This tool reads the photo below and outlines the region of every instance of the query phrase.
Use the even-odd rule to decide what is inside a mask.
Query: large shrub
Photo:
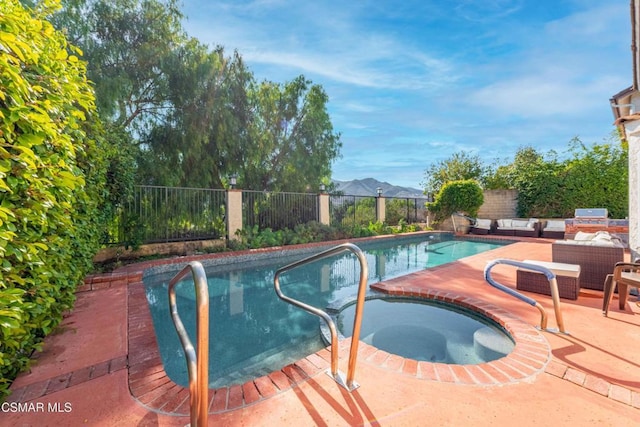
[[[44,0],[33,10],[26,10],[18,0],[0,0],[0,133],[0,398],[7,393],[8,386],[16,374],[27,367],[31,353],[39,347],[42,340],[60,321],[64,312],[73,306],[75,289],[91,266],[91,259],[97,249],[98,236],[95,219],[104,184],[102,171],[104,167],[94,141],[87,139],[88,119],[94,108],[94,97],[85,76],[85,64],[78,59],[79,54],[46,19],[58,6],[58,0]]]
[[[623,218],[628,216],[628,148],[612,139],[602,144],[585,145],[577,137],[569,143],[568,158],[563,161],[558,160],[557,155],[552,151],[543,155],[531,147],[524,147],[519,150],[512,164],[497,169],[493,181],[504,183],[504,187],[518,189],[518,217],[541,217],[554,218],[572,217],[576,208],[594,207],[607,208],[612,218]]]
[[[483,192],[477,181],[471,179],[467,180],[451,181],[444,184],[436,196],[434,202],[428,203],[426,205],[430,211],[434,212],[436,216],[436,220],[441,220],[451,215],[456,212],[460,212],[470,216],[475,217],[484,200]]]
[[[592,207],[607,208],[610,218],[626,218],[629,214],[629,182],[628,149],[623,145],[612,143],[594,144],[589,147],[576,138],[571,145],[572,158],[567,162],[564,182],[565,192],[563,199],[563,210],[560,217],[572,217],[576,208],[588,208]]]

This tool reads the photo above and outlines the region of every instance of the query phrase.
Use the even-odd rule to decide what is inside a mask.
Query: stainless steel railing
[[[492,286],[522,301],[535,307],[540,311],[541,315],[540,329],[546,330],[550,332],[558,332],[555,330],[547,328],[547,315],[543,306],[535,300],[497,282],[491,277],[491,269],[497,265],[502,264],[509,265],[538,272],[544,274],[549,282],[556,320],[560,332],[567,333],[565,329],[560,305],[559,294],[557,286],[557,282],[555,274],[547,268],[542,266],[506,259],[497,259],[488,263],[484,271],[485,280]]]
[[[184,350],[188,368],[190,399],[190,426],[207,426],[208,414],[208,362],[209,356],[208,352],[209,330],[209,298],[206,274],[201,263],[195,261],[190,263],[179,272],[169,283],[168,289],[170,309],[173,322]],[[193,276],[196,294],[196,331],[197,351],[194,347],[181,320],[178,310],[176,299],[175,285],[190,272]]]
[[[357,358],[357,354],[366,289],[368,273],[368,266],[363,251],[355,245],[350,243],[345,243],[290,264],[277,270],[274,279],[274,287],[278,297],[289,303],[321,318],[326,322],[331,334],[331,368],[327,373],[340,385],[349,391],[355,390],[359,385],[354,382],[355,369]],[[356,255],[360,263],[361,268],[351,343],[346,380],[343,375],[338,369],[338,337],[335,324],[331,317],[324,311],[287,296],[281,291],[279,278],[282,273],[305,264],[335,255],[345,251],[350,251]]]

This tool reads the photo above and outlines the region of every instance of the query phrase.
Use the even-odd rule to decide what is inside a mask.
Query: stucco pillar
[[[631,260],[633,261],[640,256],[640,227],[639,223],[640,219],[640,120],[624,122],[624,125],[629,147],[629,246],[631,253]]]
[[[376,197],[376,221],[382,223],[384,223],[386,218],[385,203],[385,198],[381,196]]]
[[[330,218],[329,199],[329,195],[325,193],[320,193],[318,196],[318,203],[319,209],[318,216],[318,221],[322,224],[326,225],[330,225]]]
[[[242,190],[236,189],[228,189],[226,193],[226,217],[227,239],[230,240],[237,240],[238,238],[236,232],[242,229],[243,218],[242,217]]]

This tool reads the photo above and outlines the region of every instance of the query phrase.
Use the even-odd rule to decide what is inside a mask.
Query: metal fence
[[[331,226],[345,225],[343,226],[362,225],[366,225],[376,222],[376,197],[366,196],[340,195],[330,195],[329,202],[330,220]]]
[[[243,227],[252,227],[257,226],[259,230],[269,228],[275,231],[287,228],[292,230],[297,225],[319,220],[318,194],[306,193],[293,193],[285,192],[277,193],[243,190],[242,194],[243,204]]]
[[[136,186],[132,200],[123,208],[104,238],[106,244],[139,244],[211,239],[221,238],[227,234],[225,217],[227,213],[226,200],[226,190],[180,187]],[[287,228],[293,230],[297,225],[319,220],[319,199],[317,194],[309,193],[270,192],[242,190],[242,206],[243,228],[271,229],[275,231]],[[337,226],[367,225],[376,222],[376,196],[329,195],[330,225]],[[395,225],[403,218],[407,223],[425,222],[427,217],[425,205],[427,199],[413,198],[385,198],[386,224]]]
[[[109,231],[108,243],[112,244],[169,242],[220,238],[226,234],[225,217],[226,202],[225,190],[177,187],[145,186],[136,186],[131,200],[122,210],[114,225],[113,229]]]
[[[428,212],[425,205],[426,202],[431,201],[427,198],[403,197],[387,197],[385,200],[385,223],[392,225],[397,225],[402,218],[408,223],[423,223],[427,222]]]

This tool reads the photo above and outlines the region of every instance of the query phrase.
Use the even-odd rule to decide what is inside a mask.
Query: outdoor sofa
[[[496,227],[493,234],[500,235],[529,237],[540,237],[540,226],[541,224],[539,220],[535,218],[523,219],[515,218],[517,219],[498,219],[496,222]]]
[[[595,233],[578,232],[573,240],[557,240],[552,245],[552,262],[580,265],[581,269],[580,284],[581,288],[603,290],[606,277],[613,272],[616,263],[624,261],[625,244],[620,238],[605,231],[599,231]]]
[[[564,239],[565,235],[565,219],[555,219],[553,220],[547,220],[542,222],[541,229],[541,237],[545,238],[558,239]]]

